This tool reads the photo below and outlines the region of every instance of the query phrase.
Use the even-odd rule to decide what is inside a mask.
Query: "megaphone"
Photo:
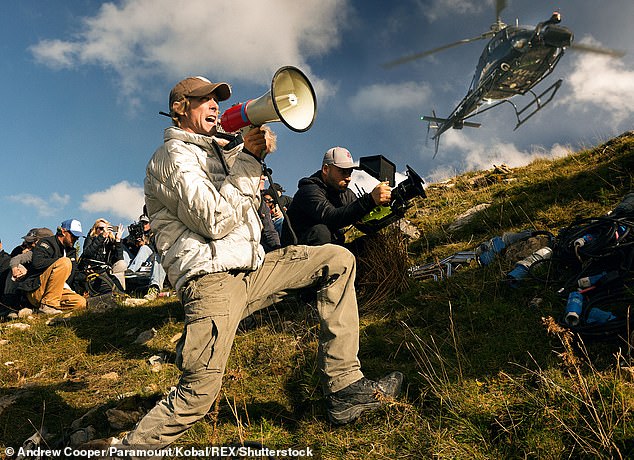
[[[231,107],[222,114],[220,124],[223,130],[227,132],[235,132],[249,126],[259,126],[265,123],[282,121],[289,129],[298,132],[307,131],[312,126],[316,113],[316,98],[312,85],[304,74],[297,68],[290,66],[286,66],[277,70],[273,77],[270,90],[258,98]]]

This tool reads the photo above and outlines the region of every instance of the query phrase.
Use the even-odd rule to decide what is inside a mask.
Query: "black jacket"
[[[279,234],[275,228],[272,220],[269,208],[263,200],[260,203],[259,213],[263,226],[260,242],[266,253],[281,247]]]
[[[7,276],[11,273],[10,264],[11,256],[2,249],[0,252],[0,298],[4,293],[5,283]]]
[[[291,197],[287,195],[278,195],[277,197],[279,202],[279,206],[285,208],[283,209],[288,210],[292,202],[292,197]]]
[[[10,268],[10,264],[11,256],[3,250],[0,250],[0,272]]]
[[[123,260],[123,245],[121,241],[117,242],[108,238],[107,240],[103,235],[98,235],[94,237],[86,237],[83,247],[82,259],[88,259],[97,260],[106,263],[111,266],[120,260]]]
[[[76,269],[76,248],[65,248],[60,242],[55,235],[49,237],[41,238],[33,250],[31,266],[24,280],[20,281],[17,286],[17,289],[27,292],[33,291],[40,287],[40,275],[51,265],[57,260],[64,256],[69,258],[72,263],[72,271],[66,282],[71,285]]]
[[[322,179],[320,170],[309,177],[301,179],[298,184],[298,191],[293,197],[287,213],[291,225],[299,241],[302,242],[302,236],[312,227],[319,224],[325,224],[333,234],[332,243],[343,244],[345,239],[343,228],[354,224],[374,208],[375,204],[370,194],[366,193],[358,198],[352,190],[347,188],[343,191],[336,190],[327,186]],[[285,227],[282,240],[283,245],[291,244],[287,229]]]

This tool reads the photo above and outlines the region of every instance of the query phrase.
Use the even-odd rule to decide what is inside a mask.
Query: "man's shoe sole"
[[[375,409],[381,406],[382,402],[378,400],[377,401],[368,403],[363,403],[357,404],[346,409],[345,410],[334,413],[332,411],[328,411],[328,415],[329,419],[333,424],[337,425],[341,425],[349,423],[353,421],[359,417],[364,411],[368,410]]]

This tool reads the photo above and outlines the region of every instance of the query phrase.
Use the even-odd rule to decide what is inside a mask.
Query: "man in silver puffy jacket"
[[[213,83],[202,77],[189,77],[178,83],[169,94],[170,116],[175,124],[164,131],[164,144],[157,149],[146,168],[145,199],[161,260],[171,283],[179,292],[185,311],[184,333],[177,347],[177,364],[183,373],[177,387],[151,410],[123,440],[123,445],[159,447],[171,443],[208,412],[219,392],[225,367],[238,324],[242,318],[268,305],[286,291],[312,286],[318,290],[317,306],[321,320],[319,363],[331,421],[336,424],[349,423],[365,410],[377,407],[386,399],[380,396],[398,396],[403,376],[396,371],[377,382],[366,379],[361,372],[358,358],[359,328],[356,296],[354,288],[355,259],[346,249],[331,244],[319,247],[291,246],[265,254],[260,244],[261,222],[258,213],[260,201],[259,184],[262,171],[262,157],[269,152],[271,142],[266,128],[255,127],[246,134],[243,141],[216,131],[219,114],[218,102],[229,99],[231,92],[227,83]]]

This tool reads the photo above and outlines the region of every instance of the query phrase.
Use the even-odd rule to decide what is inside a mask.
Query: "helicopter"
[[[472,80],[466,95],[447,118],[437,117],[434,110],[431,116],[424,116],[420,119],[428,122],[428,136],[430,129],[436,130],[432,138],[435,142],[434,159],[438,152],[440,136],[450,128],[459,129],[466,127],[479,128],[481,124],[467,120],[508,102],[513,108],[516,116],[516,129],[539,111],[554,98],[562,83],[562,78],[556,81],[538,94],[531,90],[552,72],[567,48],[622,58],[624,52],[581,44],[573,44],[573,33],[568,28],[559,25],[562,16],[556,10],[548,20],[539,23],[534,27],[514,25],[509,26],[501,21],[500,14],[507,4],[506,0],[496,0],[496,22],[491,25],[489,30],[476,37],[464,39],[430,50],[406,56],[384,64],[384,67],[389,68],[428,56],[452,47],[484,39],[490,38],[480,57]],[[509,99],[517,95],[526,95],[529,92],[533,98],[521,108]]]

